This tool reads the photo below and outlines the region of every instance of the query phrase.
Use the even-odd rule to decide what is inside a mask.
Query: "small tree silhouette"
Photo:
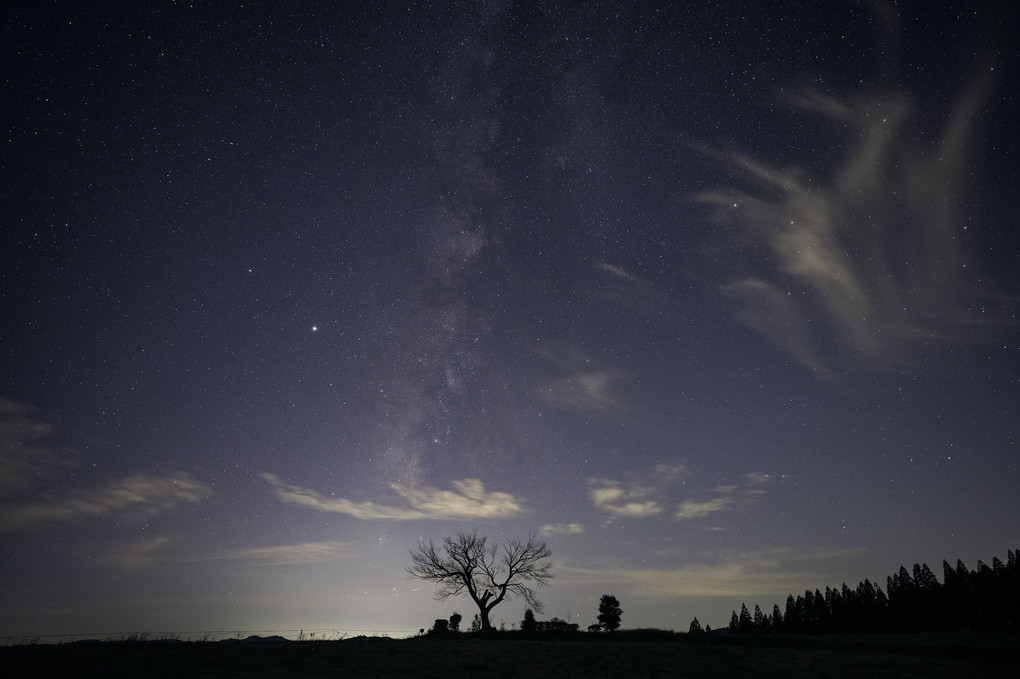
[[[615,596],[607,594],[601,596],[599,608],[598,620],[602,627],[609,632],[614,632],[620,627],[622,612],[619,602]]]
[[[449,627],[450,631],[455,632],[460,632],[460,624],[462,620],[461,614],[454,612],[449,619]]]
[[[704,633],[704,630],[701,625],[696,616],[691,622],[688,632],[691,633]]]
[[[524,617],[521,623],[521,630],[526,633],[534,633],[537,629],[537,622],[533,610],[530,608],[525,608]]]

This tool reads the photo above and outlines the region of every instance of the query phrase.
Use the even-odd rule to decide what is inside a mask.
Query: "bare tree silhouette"
[[[542,606],[535,596],[535,587],[546,585],[552,577],[549,547],[532,532],[525,541],[515,537],[506,542],[502,547],[494,543],[487,546],[487,538],[474,533],[460,533],[443,539],[443,544],[438,546],[432,541],[422,542],[410,553],[412,565],[406,570],[412,577],[436,582],[435,598],[439,601],[466,593],[478,605],[482,631],[492,630],[489,618],[490,611],[507,598],[522,597],[535,611],[542,612]]]

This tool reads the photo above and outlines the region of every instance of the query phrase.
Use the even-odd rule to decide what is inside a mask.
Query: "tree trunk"
[[[476,603],[479,607],[480,611],[481,631],[490,631],[493,629],[489,618],[489,613],[493,607],[503,599],[502,595],[492,602],[492,592],[487,589],[481,597],[476,598]]]

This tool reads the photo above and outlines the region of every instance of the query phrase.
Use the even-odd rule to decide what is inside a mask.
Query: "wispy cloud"
[[[83,490],[43,502],[26,502],[7,505],[0,514],[0,532],[26,528],[36,524],[54,521],[67,521],[106,515],[124,510],[140,511],[149,515],[155,515],[170,511],[182,504],[200,502],[210,494],[209,487],[183,472],[165,477],[157,477],[139,474],[112,481],[101,487]]]
[[[547,404],[560,409],[584,412],[599,412],[606,415],[617,414],[627,410],[627,406],[614,389],[617,383],[627,375],[624,371],[606,366],[581,350],[576,349],[565,355],[558,355],[545,349],[538,354],[547,359],[558,369],[559,375],[543,383],[537,390],[539,395]]]
[[[272,545],[233,549],[221,549],[212,554],[194,556],[182,555],[167,549],[175,543],[175,539],[167,536],[158,536],[153,538],[114,547],[101,557],[103,561],[129,572],[140,570],[159,563],[178,563],[183,562],[196,563],[212,561],[235,561],[264,566],[282,566],[335,560],[351,556],[354,552],[349,544],[335,541],[306,542],[294,544]]]
[[[572,535],[581,534],[585,532],[584,525],[577,523],[571,523],[567,524],[560,523],[556,524],[547,524],[541,527],[539,531],[540,535],[545,537],[565,534]]]
[[[274,487],[277,497],[283,502],[305,506],[319,511],[345,514],[367,520],[460,519],[505,518],[519,515],[526,511],[520,499],[508,493],[487,491],[482,481],[478,479],[464,479],[451,481],[452,490],[442,490],[434,488],[413,489],[397,483],[390,484],[390,488],[406,501],[407,506],[397,506],[367,501],[360,502],[341,498],[328,498],[313,490],[283,482],[275,474],[264,473],[260,476]]]
[[[832,565],[862,552],[864,548],[800,548],[779,547],[758,551],[728,552],[706,562],[691,563],[673,568],[632,568],[620,562],[611,568],[574,567],[566,563],[557,566],[564,576],[574,581],[618,587],[630,595],[658,599],[723,596],[728,597],[766,596],[775,598],[771,603],[782,603],[787,594],[801,591],[807,586],[822,586],[835,583]]]
[[[748,596],[756,594],[787,593],[796,591],[811,580],[807,572],[764,570],[743,563],[731,562],[717,565],[696,564],[674,569],[627,569],[619,572],[619,577],[630,582],[636,596],[662,598],[700,596]]]
[[[648,303],[652,300],[652,288],[649,282],[617,265],[605,262],[596,262],[596,269],[601,273],[596,282],[594,293],[597,297],[619,306],[626,307],[628,311],[643,311],[648,312],[656,309]]]
[[[629,282],[636,282],[638,279],[633,275],[621,268],[615,265],[603,262],[599,262],[597,266],[599,269],[606,272],[615,278]]]
[[[788,351],[800,363],[819,373],[829,373],[836,364],[854,361],[873,366],[902,361],[922,342],[970,339],[988,317],[974,311],[985,306],[975,284],[974,260],[964,248],[960,196],[967,193],[975,122],[988,97],[990,78],[980,76],[949,112],[942,130],[926,130],[914,114],[918,103],[899,93],[855,95],[840,99],[807,90],[789,99],[794,109],[826,118],[837,129],[851,129],[858,142],[829,177],[805,167],[782,169],[739,153],[718,154],[748,180],[750,189],[730,188],[701,192],[693,200],[713,207],[716,219],[727,228],[728,247],[747,247],[749,257],[727,258],[748,268],[730,272],[721,287],[738,306],[738,318]]]
[[[718,486],[710,491],[715,497],[705,500],[688,499],[678,504],[675,513],[675,519],[693,519],[702,518],[719,512],[730,511],[748,506],[755,498],[768,492],[764,487],[779,479],[782,475],[770,474],[755,471],[744,474],[741,479],[742,483],[722,485]]]
[[[693,474],[685,463],[657,464],[658,465],[625,474],[622,479],[590,478],[587,482],[588,494],[597,510],[609,516],[610,520],[618,518],[645,518],[661,515],[669,504],[676,502],[675,519],[694,519],[703,518],[719,512],[730,511],[746,507],[768,492],[767,486],[783,476],[755,471],[741,475],[739,482],[720,485],[697,492],[696,496],[677,502],[677,493],[681,488],[691,493],[687,481]]]
[[[348,544],[335,541],[321,541],[282,545],[274,545],[222,551],[213,556],[203,557],[196,560],[236,560],[257,563],[261,565],[272,566],[290,565],[335,560],[349,556],[352,552]]]
[[[680,503],[677,507],[675,516],[679,519],[684,519],[701,518],[720,511],[729,510],[736,506],[737,503],[735,498],[731,496],[723,496],[704,501],[687,500]]]
[[[5,501],[0,507],[0,532],[19,530],[45,523],[71,521],[125,512],[140,512],[152,516],[170,511],[183,504],[200,502],[211,493],[209,487],[183,472],[161,477],[142,473],[111,480],[101,486],[85,488],[71,492],[52,492],[47,486],[56,485],[53,479],[77,467],[74,447],[67,444],[61,432],[47,422],[29,405],[0,398],[0,497]]]
[[[682,482],[692,476],[692,470],[684,463],[678,461],[673,463],[662,463],[656,464],[651,467],[651,476],[659,484],[673,484]]]
[[[754,471],[756,472],[749,472],[743,476],[744,483],[749,486],[758,486],[773,482],[779,478],[785,478],[785,475],[778,475]]]
[[[590,478],[587,483],[589,495],[596,509],[614,518],[645,518],[662,513],[664,509],[658,498],[666,488],[687,478],[690,473],[686,465],[679,463],[654,465],[650,468],[628,474],[621,480],[601,478]]]
[[[31,406],[0,397],[0,498],[15,496],[50,478],[56,473],[74,466],[61,452],[54,441],[54,428],[37,415]]]
[[[662,505],[657,501],[647,498],[656,491],[652,488],[632,485],[628,486],[618,481],[607,479],[594,478],[589,480],[588,487],[589,496],[597,509],[611,517],[642,518],[657,515],[663,511]]]
[[[137,571],[147,567],[154,562],[161,551],[172,542],[171,538],[164,536],[159,536],[117,547],[113,549],[102,558],[105,562],[118,567],[127,572]]]

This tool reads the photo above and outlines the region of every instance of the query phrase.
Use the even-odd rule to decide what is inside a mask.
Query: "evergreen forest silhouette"
[[[733,611],[728,627],[729,632],[740,634],[782,633],[799,634],[864,633],[901,633],[966,630],[977,631],[1015,631],[1018,627],[1017,615],[1020,608],[1020,550],[1009,550],[1006,564],[996,556],[990,566],[979,560],[976,570],[969,570],[959,559],[955,568],[943,560],[943,582],[939,581],[927,564],[914,564],[912,573],[902,566],[897,573],[888,577],[885,590],[866,579],[852,589],[844,582],[841,587],[810,590],[795,598],[791,593],[787,598],[784,612],[777,603],[768,615],[755,605],[753,615],[743,603],[740,613]],[[696,625],[694,619],[691,631],[698,631]]]

